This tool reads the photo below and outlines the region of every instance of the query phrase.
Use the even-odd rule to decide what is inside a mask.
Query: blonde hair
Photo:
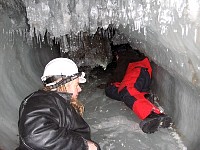
[[[83,118],[84,109],[84,105],[77,99],[71,98],[70,100],[70,104],[71,104],[78,114],[80,114]],[[44,86],[43,89],[45,91],[65,91],[66,90],[66,86],[64,85],[62,85],[60,86],[55,89],[50,89],[52,88],[48,86]]]
[[[73,106],[77,113],[79,113],[83,118],[84,109],[84,105],[77,99],[71,99],[70,102],[71,105]]]

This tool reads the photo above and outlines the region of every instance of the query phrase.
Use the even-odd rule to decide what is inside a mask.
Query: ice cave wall
[[[40,77],[42,73],[44,67],[48,61],[55,57],[61,56],[54,49],[47,45],[45,45],[34,47],[27,44],[26,33],[28,29],[26,22],[26,15],[25,10],[22,3],[13,1],[14,2],[3,3],[5,2],[0,1],[0,75],[1,79],[0,92],[0,150],[12,150],[16,148],[18,144],[18,130],[17,126],[18,116],[18,110],[22,99],[29,93],[33,91],[38,89],[41,85]]]
[[[51,36],[59,38],[67,33],[79,31],[88,31],[93,34],[98,26],[102,27],[106,29],[110,23],[115,25],[115,26],[133,47],[137,48],[145,53],[152,60],[156,63],[154,66],[154,76],[153,89],[159,94],[162,103],[167,112],[172,115],[176,125],[177,130],[181,135],[186,145],[190,149],[198,149],[200,138],[200,119],[199,115],[200,111],[199,88],[200,51],[199,38],[199,0],[193,0],[189,1],[183,0],[178,1],[172,0],[161,0],[157,1],[151,0],[146,1],[138,0],[95,0],[85,1],[77,0],[73,1],[57,0],[42,0],[44,1],[36,0],[32,1],[27,0],[21,1],[8,0],[4,1],[0,1],[0,10],[1,14],[0,21],[0,49],[1,53],[0,66],[2,82],[0,89],[1,94],[0,103],[0,117],[1,121],[0,128],[0,146],[4,149],[14,149],[17,144],[17,129],[18,109],[20,102],[26,94],[36,89],[40,86],[40,77],[42,69],[48,60],[59,55],[53,50],[49,53],[50,46],[44,45],[46,50],[40,51],[40,47],[35,48],[29,45],[33,35],[33,29],[36,28],[36,34],[40,34],[44,35],[46,29],[50,32]],[[29,39],[26,34],[30,34]]]

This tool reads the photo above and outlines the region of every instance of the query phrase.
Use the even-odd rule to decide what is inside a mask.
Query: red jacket
[[[137,94],[136,89],[132,90],[134,87],[133,83],[134,84],[138,78],[139,77],[141,68],[146,68],[150,76],[150,79],[152,74],[152,69],[149,61],[148,58],[146,58],[141,61],[129,63],[129,64],[124,77],[118,89],[119,92],[126,86],[131,95],[133,95]]]
[[[151,79],[152,75],[152,69],[149,61],[148,58],[146,58],[140,61],[129,63],[124,77],[120,84],[120,82],[115,82],[114,84],[117,88],[118,86],[118,92],[119,92],[125,87],[126,87],[130,95],[134,97],[136,100],[133,105],[132,108],[134,112],[140,119],[144,119],[153,111],[158,114],[160,113],[160,110],[155,106],[148,100],[147,100],[144,95],[148,92],[142,92],[137,90],[139,89],[136,89],[136,82],[139,77],[140,77],[141,69],[142,68],[146,68],[149,74],[150,78],[149,80]]]

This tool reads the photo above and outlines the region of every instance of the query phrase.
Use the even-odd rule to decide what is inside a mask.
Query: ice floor
[[[87,121],[91,128],[92,135],[92,139],[97,142],[100,146],[102,150],[186,150],[187,148],[183,145],[181,140],[179,136],[175,131],[176,130],[172,128],[166,129],[161,129],[157,132],[153,134],[147,134],[143,133],[138,124],[140,121],[133,113],[132,111],[121,102],[113,100],[109,98],[104,94],[104,90],[96,87],[98,85],[106,82],[108,76],[103,73],[99,73],[98,71],[93,73],[87,78],[87,82],[82,86],[82,91],[80,94],[80,101],[82,101],[85,106],[85,110],[84,117],[86,121]]]

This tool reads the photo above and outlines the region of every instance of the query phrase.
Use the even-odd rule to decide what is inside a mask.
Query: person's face
[[[72,93],[72,97],[73,99],[77,99],[79,92],[83,91],[82,90],[80,86],[79,85],[79,78],[75,78],[77,79],[73,80],[70,82],[69,83],[67,87],[67,91],[68,93]]]

